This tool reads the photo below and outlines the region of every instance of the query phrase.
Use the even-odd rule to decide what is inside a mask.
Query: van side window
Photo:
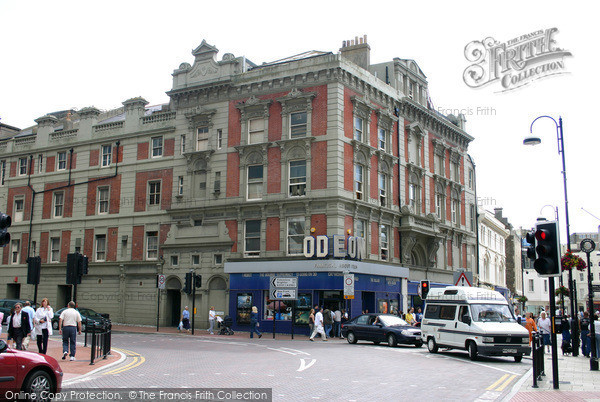
[[[439,317],[440,306],[438,305],[434,305],[428,304],[426,308],[425,314],[424,318],[429,319],[438,319]]]
[[[456,311],[456,306],[452,306],[448,305],[449,306],[441,306],[439,318],[441,319],[448,320],[453,320],[455,319]]]
[[[463,321],[462,320],[465,315],[470,316],[469,313],[468,307],[466,306],[461,306],[459,310],[459,314],[458,319],[459,321]]]

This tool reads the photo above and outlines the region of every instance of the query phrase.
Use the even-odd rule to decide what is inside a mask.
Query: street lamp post
[[[534,119],[530,127],[530,134],[532,134],[533,124],[538,120],[542,118],[549,118],[555,123],[557,130],[558,151],[562,158],[562,169],[564,190],[566,227],[567,237],[567,250],[570,251],[570,233],[569,212],[568,205],[567,186],[566,171],[562,117],[559,117],[558,124],[552,116],[543,115]],[[571,326],[573,356],[578,356],[579,333],[578,330],[579,327],[577,313],[573,296],[573,283],[572,270],[568,270],[569,280],[570,309],[572,317]],[[528,137],[523,140],[523,145],[537,145],[541,143],[541,139],[538,137]]]

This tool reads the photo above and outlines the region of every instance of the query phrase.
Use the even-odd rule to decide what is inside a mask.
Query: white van
[[[462,349],[467,350],[471,360],[476,360],[478,355],[487,356],[513,356],[516,362],[521,362],[523,354],[530,354],[529,333],[523,326],[518,324],[506,299],[498,292],[482,288],[450,286],[452,287],[431,289],[427,295],[424,316],[421,324],[422,338],[431,353],[436,353],[439,348]]]

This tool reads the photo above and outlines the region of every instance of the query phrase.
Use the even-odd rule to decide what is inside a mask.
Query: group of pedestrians
[[[348,320],[348,315],[345,309],[332,311],[328,308],[323,309],[317,305],[311,310],[309,316],[310,341],[314,341],[315,337],[320,334],[323,341],[327,341],[328,338],[335,337],[343,338],[341,331],[341,324]]]
[[[54,316],[54,312],[47,298],[43,298],[40,307],[36,310],[32,307],[29,301],[22,303],[16,303],[13,307],[10,314],[7,318],[7,339],[9,344],[13,343],[16,350],[28,350],[30,340],[36,339],[39,354],[47,354],[49,336],[52,335],[52,319]],[[81,334],[81,317],[79,313],[75,308],[75,303],[71,301],[66,309],[61,313],[58,326],[59,332],[62,336],[63,346],[63,361],[70,353],[70,360],[74,362],[76,351],[76,333]],[[0,321],[4,318],[0,316]]]

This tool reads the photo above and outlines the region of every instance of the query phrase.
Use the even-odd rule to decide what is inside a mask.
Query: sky
[[[0,1],[0,122],[21,128],[34,125],[34,119],[53,111],[91,106],[105,110],[117,107],[126,99],[142,95],[151,105],[169,102],[166,92],[172,87],[172,72],[183,62],[193,63],[191,52],[203,39],[220,50],[218,60],[226,53],[245,56],[258,65],[310,50],[338,52],[343,41],[367,34],[372,64],[390,61],[395,57],[415,59],[428,78],[429,94],[435,108],[443,112],[462,110],[467,118],[466,131],[475,138],[468,150],[476,165],[477,193],[481,205],[490,210],[499,207],[514,227],[531,228],[539,215],[553,220],[557,208],[563,240],[566,239],[565,206],[561,158],[557,151],[557,126],[548,117],[537,120],[533,133],[543,141],[533,148],[522,144],[535,117],[546,115],[563,119],[570,225],[570,233],[597,232],[600,221],[599,191],[594,173],[600,142],[594,123],[596,96],[600,91],[597,69],[600,60],[594,28],[600,7],[596,2],[585,1],[568,9],[564,1],[447,2],[361,1],[328,2],[308,0],[301,3],[280,1],[231,2],[133,0],[93,2],[77,1]],[[501,43],[530,33],[551,28],[559,29],[554,35],[555,45],[573,55],[564,59],[563,74],[536,80],[518,89],[506,93],[497,82],[477,89],[468,87],[463,79],[463,73],[472,63],[464,57],[467,44],[490,37]]]

